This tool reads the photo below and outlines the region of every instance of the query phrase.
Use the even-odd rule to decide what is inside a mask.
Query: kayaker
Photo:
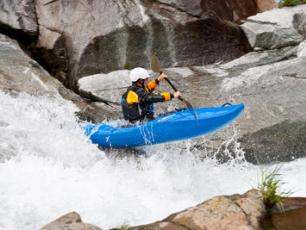
[[[123,95],[121,100],[122,110],[125,119],[131,122],[133,122],[145,119],[145,118],[149,120],[154,119],[154,112],[153,103],[169,101],[174,98],[177,98],[181,96],[181,92],[178,91],[173,94],[169,92],[155,93],[153,92],[159,84],[159,82],[167,78],[166,74],[162,73],[158,78],[148,82],[149,74],[147,70],[140,67],[132,69],[129,75],[132,84]]]

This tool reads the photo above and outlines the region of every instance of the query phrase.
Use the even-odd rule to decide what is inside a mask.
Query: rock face
[[[17,42],[3,35],[0,35],[0,90],[5,92],[14,94],[15,93],[24,92],[33,95],[42,96],[42,95],[54,97],[63,98],[73,102],[80,108],[82,117],[94,121],[106,119],[106,116],[111,116],[111,112],[107,110],[107,106],[103,105],[88,104],[84,99],[70,90],[66,89],[61,82],[55,79],[47,72],[35,61],[28,57],[19,46]]]
[[[306,156],[305,150],[306,146],[306,121],[285,121],[278,124],[265,128],[253,133],[247,134],[243,137],[240,140],[245,151],[245,157],[247,161],[259,164],[262,164],[270,162],[289,161]]]
[[[278,161],[285,161],[292,160],[298,157],[305,157],[306,153],[304,144],[306,140],[304,134],[306,121],[305,117],[306,109],[306,102],[304,99],[306,95],[305,59],[301,57],[297,57],[288,60],[284,60],[276,63],[250,68],[235,77],[224,79],[221,87],[222,97],[231,97],[236,101],[240,101],[246,103],[246,109],[245,114],[240,121],[241,125],[241,135],[246,135],[240,139],[243,147],[246,151],[246,157],[250,162],[257,163],[266,163]]]
[[[182,230],[192,229],[197,230],[210,230],[221,229],[225,230],[250,229],[262,229],[262,221],[265,216],[265,207],[261,198],[260,193],[256,190],[251,190],[243,195],[223,196],[215,197],[194,207],[190,208],[178,213],[173,214],[165,219],[161,221],[152,224],[134,227],[130,227],[129,229],[142,230],[151,230],[156,229],[165,230],[169,230],[173,229]]]
[[[34,0],[13,1],[9,0],[2,0],[0,3],[0,33],[6,32],[4,33],[17,37],[17,35],[22,35],[25,37],[33,37],[37,36],[38,31],[37,20],[35,12],[35,7]]]
[[[69,90],[65,89],[59,81],[51,77],[38,63],[27,56],[20,48],[17,42],[3,35],[0,35],[0,77],[0,89],[9,92],[11,91],[16,92],[25,92],[32,95],[55,95],[62,91],[67,90],[65,91],[69,92]]]
[[[242,55],[251,49],[240,27],[228,21],[238,21],[257,12],[257,6],[254,0],[240,1],[229,1],[225,0],[213,1],[207,0],[203,1],[197,0],[188,1],[184,0],[176,1],[167,0],[159,1],[140,0],[110,1],[51,1],[47,0],[37,1],[29,0],[17,3],[5,0],[0,6],[3,12],[0,13],[0,27],[5,28],[6,33],[17,36],[17,31],[27,34],[37,35],[29,48],[33,56],[54,76],[68,86],[74,88],[78,79],[84,76],[121,69],[126,65],[130,67],[141,66],[148,67],[148,61],[152,53],[159,55],[163,66],[198,65],[214,62],[218,60],[228,61]],[[19,36],[21,43],[26,38]],[[19,22],[16,18],[20,18]]]
[[[274,49],[281,48],[286,46],[295,45],[299,44],[306,36],[306,5],[301,5],[295,7],[276,9],[252,16],[247,19],[247,22],[242,25],[242,28],[246,34],[250,43],[252,47],[257,47],[265,49]]]
[[[41,228],[40,230],[61,230],[65,229],[74,230],[101,230],[101,229],[95,226],[88,224],[83,223],[79,214],[75,212],[71,212],[71,213],[66,214],[52,222]]]

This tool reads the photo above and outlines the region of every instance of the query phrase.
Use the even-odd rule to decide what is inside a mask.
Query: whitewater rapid
[[[263,166],[256,166],[243,162],[231,162],[224,164],[219,164],[213,159],[198,160],[188,149],[188,141],[184,151],[176,144],[152,146],[144,149],[147,154],[136,157],[112,157],[112,153],[107,154],[89,142],[83,133],[75,116],[77,109],[75,105],[58,97],[36,97],[25,94],[13,96],[0,92],[0,226],[0,230],[29,230],[38,229],[49,222],[68,212],[77,211],[81,216],[84,222],[94,224],[104,229],[119,226],[123,224],[133,225],[144,224],[164,218],[170,214],[197,204],[216,195],[242,193],[257,186],[259,176]],[[301,159],[288,163],[282,164],[281,172],[287,188],[294,191],[293,195],[306,196],[306,185],[304,185],[306,169],[306,159]]]

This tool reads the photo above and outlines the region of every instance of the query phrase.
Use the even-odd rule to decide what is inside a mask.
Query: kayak
[[[108,123],[93,124],[89,123],[83,127],[85,133],[93,143],[105,148],[131,148],[139,146],[150,145],[175,141],[178,141],[197,137],[211,133],[223,127],[238,117],[244,108],[244,104],[239,104],[233,105],[219,107],[186,109],[165,114],[145,123],[128,126],[116,127]]]

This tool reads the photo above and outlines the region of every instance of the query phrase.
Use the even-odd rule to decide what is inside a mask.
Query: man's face
[[[146,88],[148,83],[148,79],[139,79],[138,81],[138,85],[145,89]]]
[[[144,80],[143,87],[146,88],[147,88],[148,83],[148,79],[144,79],[143,82]]]

